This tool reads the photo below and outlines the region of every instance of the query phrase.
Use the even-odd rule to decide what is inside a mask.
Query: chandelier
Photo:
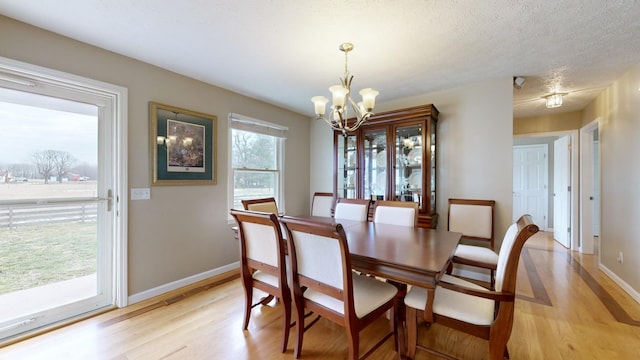
[[[340,79],[341,84],[328,87],[332,94],[332,104],[330,107],[330,111],[325,117],[326,105],[329,100],[323,96],[315,96],[310,99],[314,104],[317,119],[322,119],[334,129],[340,131],[346,136],[348,132],[357,130],[371,116],[375,103],[375,97],[380,93],[372,88],[366,88],[358,91],[362,98],[362,102],[355,103],[351,96],[351,83],[353,78],[348,71],[348,53],[355,47],[350,43],[344,43],[340,45],[339,49],[345,53],[345,63],[344,78]],[[349,122],[349,106],[354,113],[355,117],[355,121]]]

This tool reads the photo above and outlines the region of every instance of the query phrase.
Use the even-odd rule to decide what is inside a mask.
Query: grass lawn
[[[84,223],[63,223],[22,226],[14,229],[0,228],[0,294],[21,290],[91,274],[96,272],[97,264],[97,227],[94,221]]]

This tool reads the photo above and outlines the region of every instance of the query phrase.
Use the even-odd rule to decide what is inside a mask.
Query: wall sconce
[[[164,145],[169,146],[176,143],[176,136],[170,136],[166,137],[162,136],[157,136],[157,144],[160,145]]]

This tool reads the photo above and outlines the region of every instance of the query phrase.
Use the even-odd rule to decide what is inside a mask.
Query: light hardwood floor
[[[243,295],[239,279],[236,274],[231,280],[213,279],[165,296],[113,311],[1,348],[0,359],[292,359],[293,335],[286,353],[279,353],[281,334],[281,305],[276,303],[254,309],[248,331],[242,331]],[[553,242],[549,233],[537,233],[525,246],[520,263],[514,327],[508,346],[512,359],[640,359],[640,305],[597,269],[597,257],[570,252]],[[430,328],[420,327],[420,342],[461,359],[487,359],[488,343],[437,325]],[[344,359],[347,353],[346,336],[343,329],[322,319],[306,333],[301,359]],[[369,346],[377,335],[385,331],[388,324],[383,318],[361,333],[361,349]],[[388,340],[370,359],[397,359],[392,342]],[[432,355],[419,351],[415,359],[433,359]]]

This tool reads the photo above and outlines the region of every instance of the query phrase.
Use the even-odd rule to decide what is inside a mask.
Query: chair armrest
[[[459,285],[446,282],[447,281],[442,281],[438,283],[438,287],[439,286],[446,289],[473,296],[475,296],[501,302],[513,302],[515,299],[515,294],[511,293],[503,292],[499,292],[487,290],[481,290],[473,289]]]
[[[497,264],[490,263],[474,260],[472,260],[460,257],[455,256],[452,258],[452,262],[454,263],[472,266],[483,268],[496,271],[495,270],[497,269]]]

